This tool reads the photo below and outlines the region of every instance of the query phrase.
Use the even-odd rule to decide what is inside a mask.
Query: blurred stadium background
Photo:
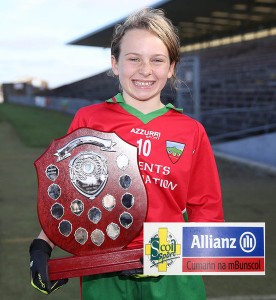
[[[163,98],[165,102],[173,102],[176,106],[184,108],[185,113],[189,114],[202,122],[206,129],[211,141],[215,144],[214,149],[222,155],[234,156],[243,159],[247,159],[276,169],[276,133],[276,103],[275,99],[276,75],[276,0],[252,0],[220,1],[210,0],[186,1],[174,0],[158,2],[155,6],[165,9],[168,16],[178,28],[181,40],[182,50],[181,62],[178,69],[178,76],[182,81],[176,90],[168,85],[164,91]],[[7,83],[2,85],[4,102],[32,105],[74,113],[80,107],[108,99],[118,91],[118,82],[104,72],[51,90],[47,89],[47,83],[37,80],[26,82]],[[114,24],[108,24],[103,28],[70,42],[71,45],[93,46],[108,48],[110,43]],[[243,138],[244,142],[234,142]]]
[[[161,96],[165,102],[171,102],[177,106],[184,108],[184,112],[201,121],[205,127],[210,139],[217,158],[225,196],[224,199],[227,221],[267,221],[269,225],[268,231],[273,235],[275,222],[271,212],[275,212],[276,166],[276,16],[276,0],[210,0],[206,1],[172,0],[159,2],[153,6],[164,9],[167,15],[178,28],[181,40],[182,51],[181,62],[178,69],[178,76],[181,81],[177,89],[173,89],[168,85]],[[20,105],[61,112],[60,121],[67,112],[70,119],[79,107],[106,100],[119,91],[116,79],[107,75],[108,71],[53,89],[48,89],[47,83],[36,79],[26,81],[6,83],[2,85],[3,107],[14,108]],[[268,260],[269,277],[267,281],[263,278],[259,280],[244,278],[242,280],[231,277],[227,279],[205,279],[210,284],[209,295],[223,299],[245,300],[254,299],[276,299],[276,281],[275,238],[268,237],[267,243],[270,247],[272,266]],[[72,45],[109,47],[114,24],[108,24],[103,28],[69,43]],[[34,148],[23,149],[21,153],[29,163],[42,150]],[[3,123],[13,119],[5,117],[0,128],[1,135],[7,136],[6,130],[13,136],[14,132]],[[11,196],[12,192],[3,192],[3,179],[1,179],[0,201]],[[9,157],[9,151],[0,142],[2,154],[14,164],[14,158]],[[233,188],[240,184],[245,189],[238,194],[233,193]],[[7,116],[7,109],[0,108],[0,113]],[[27,299],[37,299],[32,293]],[[249,283],[249,287],[243,290],[243,286]],[[1,162],[1,171],[6,170]],[[57,133],[52,129],[54,139]],[[8,296],[2,299],[16,299]],[[252,187],[259,188],[257,193]],[[25,237],[26,246],[29,237]],[[37,147],[45,147],[40,143]],[[235,207],[238,211],[230,211]],[[0,274],[3,281],[4,273]],[[263,284],[258,288],[258,282]],[[11,147],[18,147],[12,143]],[[4,242],[3,249],[7,246]],[[26,126],[25,131],[29,130]]]

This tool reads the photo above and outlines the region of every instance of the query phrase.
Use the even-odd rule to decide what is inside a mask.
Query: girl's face
[[[114,74],[119,76],[120,83],[123,90],[123,95],[126,102],[131,104],[134,101],[147,101],[151,100],[160,103],[160,94],[166,83],[167,79],[173,75],[174,69],[174,63],[170,63],[168,50],[163,42],[155,35],[144,29],[133,29],[126,32],[121,41],[120,48],[120,53],[118,61],[112,55],[112,67]]]

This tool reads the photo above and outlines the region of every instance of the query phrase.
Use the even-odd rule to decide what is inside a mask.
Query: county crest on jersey
[[[183,153],[185,146],[185,144],[172,141],[166,141],[166,150],[169,158],[174,165],[180,158]]]

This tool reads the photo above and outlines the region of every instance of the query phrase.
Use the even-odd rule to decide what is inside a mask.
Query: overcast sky
[[[37,77],[47,81],[51,88],[76,81],[104,71],[110,67],[110,49],[93,47],[65,45],[69,42],[119,20],[138,8],[160,2],[156,0],[141,0],[135,1],[127,0],[16,0],[0,0],[0,83],[6,83],[30,77]]]

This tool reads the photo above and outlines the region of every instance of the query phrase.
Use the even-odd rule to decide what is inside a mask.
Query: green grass
[[[64,113],[53,111],[49,111],[41,108],[22,106],[11,104],[0,104],[0,120],[5,120],[9,122],[13,126],[21,140],[26,146],[33,147],[44,147],[48,146],[50,141],[54,139],[62,136],[66,134],[68,127],[72,120],[72,116]]]
[[[5,104],[0,106],[0,203],[1,207],[0,214],[0,236],[1,240],[0,249],[0,277],[1,299],[10,300],[24,299],[31,300],[42,300],[45,296],[32,288],[29,281],[29,261],[28,248],[31,241],[38,233],[40,229],[36,211],[37,183],[36,174],[33,163],[45,150],[51,140],[64,135],[70,122],[71,116],[49,111]],[[265,295],[276,294],[276,237],[275,233],[276,223],[275,219],[276,203],[275,199],[276,191],[276,176],[259,170],[223,160],[217,160],[222,186],[226,221],[237,222],[266,222],[266,276],[204,276],[208,297],[244,295]],[[68,284],[46,298],[60,300],[80,299],[78,279],[70,279]],[[55,250],[53,256],[64,256],[64,252]]]
[[[10,300],[22,299],[35,300],[41,299],[45,296],[31,287],[30,283],[29,268],[29,259],[28,248],[33,238],[37,236],[41,229],[37,216],[36,206],[37,188],[37,182],[35,169],[33,163],[44,151],[52,139],[65,135],[72,116],[70,116],[59,113],[26,107],[5,104],[0,106],[0,203],[1,207],[0,214],[0,277],[1,299]],[[77,279],[71,279],[69,283],[57,292],[50,295],[48,299],[58,300],[79,299],[79,280]],[[56,249],[53,256],[65,256],[63,252]],[[30,147],[26,145],[33,145],[36,147]]]
[[[275,215],[276,207],[276,174],[268,173],[255,168],[227,161],[217,159],[221,182],[223,195],[223,203],[225,214],[225,220],[228,222],[265,222],[266,240],[266,276],[205,276],[205,280],[207,291],[210,296],[243,295],[276,295],[276,237],[275,233],[276,223]]]

